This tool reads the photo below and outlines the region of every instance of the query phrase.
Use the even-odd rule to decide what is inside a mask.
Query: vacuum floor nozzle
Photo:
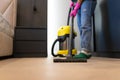
[[[66,62],[64,63],[69,62],[77,62],[75,63],[83,62],[87,62],[87,59],[81,59],[83,58],[80,59],[70,58],[58,59],[57,58],[52,61],[58,63],[62,63]]]

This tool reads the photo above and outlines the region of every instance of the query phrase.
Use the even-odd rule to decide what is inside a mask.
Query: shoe
[[[80,52],[82,53],[80,53],[72,57],[74,58],[78,58],[89,59],[93,56],[90,54],[87,55],[87,54]]]

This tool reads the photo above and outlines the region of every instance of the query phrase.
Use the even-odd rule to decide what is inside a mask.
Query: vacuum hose
[[[56,39],[53,44],[52,47],[52,48],[51,52],[54,57],[57,57],[59,55],[55,54],[54,53],[54,47],[56,43],[56,42],[60,41],[60,39]]]

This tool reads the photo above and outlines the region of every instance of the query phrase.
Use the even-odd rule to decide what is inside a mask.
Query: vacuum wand
[[[75,18],[72,18],[72,25],[70,29],[70,33],[69,42],[68,53],[67,58],[71,58],[72,56],[72,49],[73,43],[72,45],[73,41],[73,26],[74,20],[73,19]]]
[[[71,23],[70,34],[69,38],[69,42],[68,53],[67,58],[72,58],[72,50],[73,46],[72,48],[73,44],[72,45],[73,41],[73,33],[74,21],[74,17],[72,15]],[[71,7],[69,12],[68,19],[69,22],[70,18],[69,20],[70,17]],[[72,11],[74,8],[75,7],[72,7]],[[68,23],[68,24],[69,24],[70,23]]]

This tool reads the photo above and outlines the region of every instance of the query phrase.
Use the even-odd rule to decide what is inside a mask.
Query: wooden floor
[[[2,60],[0,62],[0,80],[120,80],[120,59],[103,58],[99,58],[95,57],[88,61],[88,63],[53,63],[51,58],[17,58]]]

